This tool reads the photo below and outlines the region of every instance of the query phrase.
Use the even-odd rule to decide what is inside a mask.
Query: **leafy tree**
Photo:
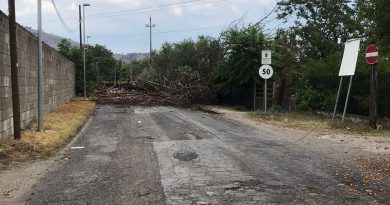
[[[97,45],[92,46],[88,46],[87,51],[87,64],[90,64],[90,66],[94,66],[96,70],[96,76],[98,80],[105,81],[114,82],[115,70],[115,66],[117,66],[117,62],[113,56],[113,53],[104,46],[96,44]],[[117,76],[119,76],[118,71]]]
[[[278,10],[278,19],[296,18],[295,25],[291,28],[296,34],[298,38],[298,44],[302,50],[304,50],[306,57],[305,59],[323,59],[329,54],[342,49],[339,39],[343,42],[354,37],[360,37],[364,34],[364,29],[357,20],[358,16],[354,4],[352,4],[351,0],[329,0],[325,1],[321,0],[308,0],[304,1],[300,0],[285,0],[277,2]]]
[[[359,21],[364,27],[366,33],[365,37],[371,42],[368,43],[374,42],[379,43],[383,51],[388,52],[390,48],[390,30],[389,26],[390,18],[390,1],[386,0],[357,0],[357,4],[356,8],[359,14]]]
[[[113,53],[107,49],[103,46],[99,45],[89,46],[88,45],[86,55],[86,83],[87,93],[90,94],[97,88],[98,82],[102,80],[107,81],[113,81],[114,71],[116,61],[113,56]],[[80,95],[84,92],[84,72],[82,54],[81,50],[77,47],[71,47],[71,45],[65,38],[58,44],[59,52],[70,60],[75,63],[76,67],[76,93]]]
[[[301,60],[303,54],[297,45],[296,37],[295,33],[291,30],[285,30],[281,29],[277,31],[277,32],[272,42],[272,51],[273,53],[272,66],[274,70],[274,74],[273,78],[277,83],[276,98],[275,105],[283,106],[283,100],[289,97],[289,93],[295,93],[297,85],[297,80],[300,76],[302,70],[298,62],[300,58]]]
[[[221,56],[220,53],[220,45],[217,39],[200,35],[196,42],[192,40],[187,39],[177,43],[164,43],[161,49],[153,55],[153,67],[152,65],[153,72],[148,73],[155,73],[156,81],[162,84],[168,84],[175,81],[179,77],[178,68],[188,67],[191,68],[191,72],[195,72],[199,74],[199,79],[207,79],[217,63],[218,63]]]
[[[149,59],[144,58],[146,59],[136,60],[132,61],[130,65],[129,65],[132,69],[133,76],[133,80],[136,80],[141,77],[139,76],[145,75],[149,75],[147,74],[143,74],[146,73],[148,71],[149,67]]]
[[[64,39],[62,39],[58,45],[59,52],[64,55],[68,55],[69,54],[72,47],[70,42],[68,40]]]
[[[255,83],[259,81],[258,73],[258,69],[261,64],[261,51],[267,48],[270,48],[270,43],[263,33],[261,27],[257,26],[249,26],[238,28],[234,27],[224,31],[221,35],[221,46],[223,58],[215,69],[214,74],[214,88],[225,95],[235,94],[240,91],[242,86]]]

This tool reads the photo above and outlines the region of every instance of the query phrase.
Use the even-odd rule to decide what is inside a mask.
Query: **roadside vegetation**
[[[129,82],[129,73],[131,69],[134,83],[143,88],[152,87],[180,89],[187,88],[189,84],[196,90],[202,90],[202,95],[197,103],[210,103],[242,106],[248,109],[253,107],[254,87],[262,88],[263,82],[257,74],[261,61],[261,50],[268,49],[272,50],[272,65],[275,75],[267,82],[274,85],[272,102],[268,105],[281,110],[287,110],[292,107],[294,111],[305,112],[332,112],[339,83],[338,71],[340,66],[345,42],[353,38],[361,38],[362,42],[348,106],[347,114],[368,116],[370,69],[364,58],[365,48],[372,43],[378,44],[380,52],[378,79],[378,115],[382,118],[390,117],[390,79],[390,30],[387,24],[390,19],[390,1],[384,0],[335,0],[325,1],[309,0],[305,1],[287,0],[278,1],[274,11],[277,15],[277,20],[288,23],[291,27],[277,28],[271,32],[264,29],[268,18],[249,24],[244,23],[244,17],[234,22],[217,37],[201,36],[196,39],[186,39],[180,42],[163,44],[161,48],[152,52],[152,59],[134,60],[128,64],[114,58],[112,52],[100,45],[88,46],[87,59],[87,87],[90,96],[106,82],[114,83],[115,73],[120,82]],[[77,92],[82,94],[82,64],[80,49],[71,47],[65,39],[59,46],[60,52],[77,64]],[[348,84],[345,82],[341,90],[342,96],[346,95]],[[342,112],[344,99],[340,101],[337,112]],[[261,101],[257,107],[262,108]],[[329,128],[336,128],[335,124]]]
[[[208,106],[200,105],[196,108],[205,112],[209,112],[215,114],[227,114],[234,118],[236,116],[240,118],[246,118],[253,121],[275,126],[286,128],[289,128],[301,131],[317,133],[353,135],[360,136],[379,136],[390,137],[390,119],[386,118],[381,118],[377,120],[380,127],[378,130],[373,130],[368,123],[368,117],[365,117],[357,115],[349,116],[343,123],[339,120],[332,120],[332,116],[328,113],[318,111],[314,112],[303,111],[289,112],[275,109],[271,109],[266,112],[258,110],[256,111],[252,111],[240,106]]]
[[[264,123],[273,125],[295,129],[303,131],[312,131],[317,133],[320,132],[335,134],[344,134],[364,136],[390,136],[390,119],[379,119],[378,123],[381,127],[377,130],[373,130],[370,126],[369,128],[368,119],[361,116],[351,116],[343,122],[336,120],[332,120],[332,116],[329,114],[321,112],[288,112],[272,111],[272,110],[266,113],[262,111],[248,112],[247,115],[250,119]]]
[[[72,139],[78,132],[86,122],[93,111],[95,107],[95,103],[91,101],[84,101],[74,100],[56,108],[56,109],[44,116],[45,132],[42,133],[37,132],[37,123],[35,119],[26,129],[22,131],[22,137],[20,141],[10,139],[0,141],[0,171],[18,162],[24,162],[28,160],[39,159],[53,155],[55,153]]]

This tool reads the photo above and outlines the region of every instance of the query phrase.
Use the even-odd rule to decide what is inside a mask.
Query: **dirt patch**
[[[345,143],[354,147],[364,149],[364,150],[378,154],[390,154],[390,130],[383,130],[375,131],[373,130],[364,132],[358,131],[354,131],[352,127],[362,127],[358,125],[364,122],[358,119],[354,119],[353,126],[347,126],[350,120],[348,120],[340,125],[337,125],[345,128],[336,128],[332,127],[337,123],[328,120],[326,116],[298,113],[292,114],[284,113],[274,114],[270,113],[266,114],[260,112],[238,111],[228,107],[214,106],[202,106],[202,109],[208,110],[219,113],[225,117],[235,121],[253,126],[264,126],[266,125],[272,128],[279,127],[283,127],[283,129],[289,129],[300,132],[311,133],[307,136],[325,139],[339,143]],[[358,128],[362,130],[364,128]]]

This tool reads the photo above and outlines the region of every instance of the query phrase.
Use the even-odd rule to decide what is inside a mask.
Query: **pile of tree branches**
[[[95,93],[96,101],[101,104],[115,104],[139,106],[168,106],[189,107],[196,103],[199,103],[201,99],[205,98],[208,91],[207,86],[202,86],[202,84],[185,85],[181,84],[172,85],[168,86],[159,84],[151,81],[142,81],[144,82],[132,83],[121,83],[105,86],[100,90]]]

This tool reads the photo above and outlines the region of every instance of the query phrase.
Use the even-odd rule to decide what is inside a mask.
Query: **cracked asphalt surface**
[[[107,105],[100,105],[82,135],[72,145],[85,148],[67,150],[59,162],[59,166],[47,174],[33,189],[27,198],[26,204],[384,204],[389,203],[390,197],[387,193],[390,184],[383,184],[384,192],[374,196],[362,193],[349,192],[347,187],[335,174],[339,160],[346,160],[369,153],[353,146],[318,138],[305,138],[306,133],[263,125],[256,127],[227,119],[218,115],[184,109],[165,107],[144,108],[140,107],[118,107]]]

